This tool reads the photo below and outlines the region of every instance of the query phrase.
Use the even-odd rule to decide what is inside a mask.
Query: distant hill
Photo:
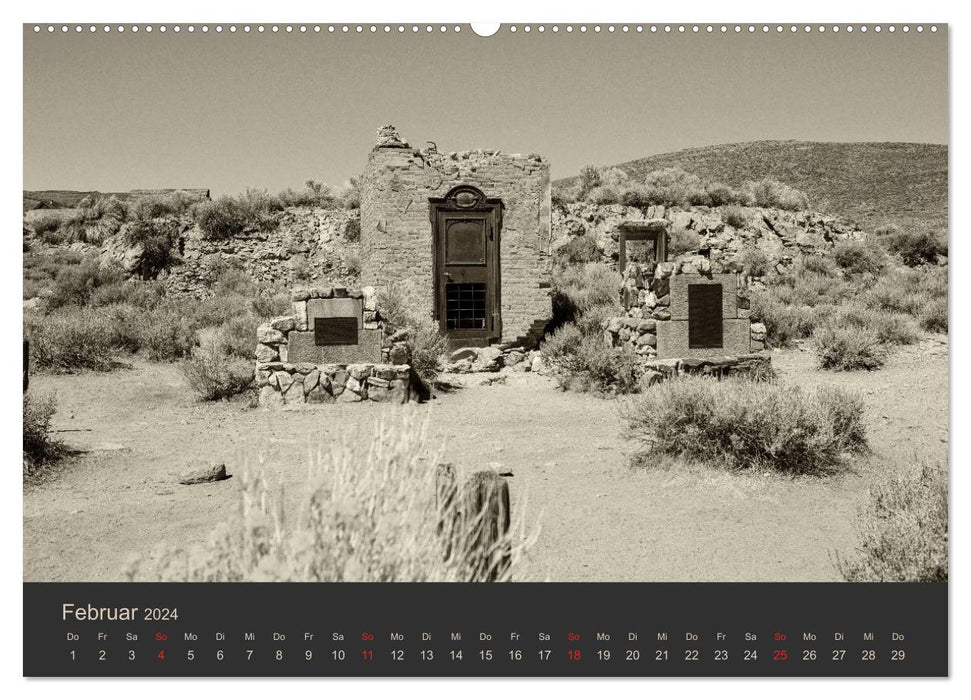
[[[210,193],[207,189],[176,188],[170,189],[135,190],[128,192],[115,193],[92,191],[62,191],[58,190],[42,191],[23,191],[23,204],[24,212],[37,209],[52,209],[75,208],[82,199],[89,196],[93,198],[113,196],[121,200],[125,200],[135,197],[167,194],[178,191],[186,192],[198,198],[208,198]]]
[[[804,191],[809,197],[812,209],[842,215],[855,220],[868,230],[893,221],[903,227],[947,231],[948,153],[946,145],[889,142],[837,143],[786,141],[758,141],[697,148],[657,155],[622,163],[615,166],[636,177],[657,169],[676,166],[704,177],[737,187],[745,181],[771,177]],[[576,177],[556,181],[555,187],[571,186]]]

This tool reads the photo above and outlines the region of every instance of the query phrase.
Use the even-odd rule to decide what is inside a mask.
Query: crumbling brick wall
[[[361,183],[361,284],[381,287],[393,282],[410,281],[427,292],[427,313],[433,310],[433,237],[428,198],[443,197],[452,188],[461,184],[477,187],[488,197],[501,199],[504,206],[500,245],[502,340],[509,341],[527,334],[536,323],[551,318],[551,303],[548,287],[551,239],[551,195],[548,163],[536,154],[507,154],[492,150],[477,150],[442,154],[433,149],[413,149],[403,142],[391,129],[371,152]]]

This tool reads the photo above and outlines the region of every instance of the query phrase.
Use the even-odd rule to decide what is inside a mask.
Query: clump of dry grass
[[[470,553],[455,545],[455,541],[476,542],[476,537],[455,539],[455,532],[444,533],[442,523],[457,521],[447,509],[462,507],[463,499],[452,499],[450,504],[442,504],[436,488],[436,471],[442,451],[428,449],[427,425],[414,410],[377,421],[364,439],[348,437],[365,431],[353,431],[331,444],[320,444],[310,449],[307,475],[295,507],[292,499],[284,506],[283,485],[272,483],[262,459],[255,465],[245,455],[235,476],[239,479],[239,511],[237,517],[214,532],[205,547],[165,549],[152,560],[134,561],[127,573],[129,580],[158,579],[172,581],[234,582],[247,581],[374,582],[447,582],[477,580],[483,561],[494,562],[503,573],[499,580],[509,580],[511,570],[499,563],[508,557],[513,565],[534,538],[526,536],[521,508],[508,532],[474,553],[475,569],[470,575]],[[457,522],[474,523],[476,519],[465,517]]]

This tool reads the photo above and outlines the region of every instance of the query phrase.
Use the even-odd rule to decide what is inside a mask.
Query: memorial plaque
[[[358,319],[354,317],[337,317],[323,318],[319,317],[314,319],[314,341],[316,346],[339,345],[356,345],[358,341]]]
[[[722,293],[722,285],[718,284],[688,285],[688,322],[689,348],[721,348],[723,344]]]

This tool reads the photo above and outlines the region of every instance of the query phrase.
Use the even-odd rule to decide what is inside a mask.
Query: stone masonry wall
[[[391,138],[372,150],[362,180],[361,217],[361,283],[376,286],[409,280],[427,293],[427,312],[433,309],[433,240],[428,198],[444,196],[453,187],[462,184],[475,186],[491,198],[500,198],[504,205],[500,242],[502,340],[512,340],[527,333],[534,322],[551,317],[551,303],[546,282],[549,276],[551,236],[549,164],[537,155],[506,154],[495,150],[478,150],[450,153],[410,148],[397,138]]]
[[[336,287],[295,288],[292,293],[293,314],[275,318],[257,328],[256,373],[260,406],[274,406],[310,403],[357,402],[365,400],[405,404],[411,397],[412,376],[405,333],[384,325],[378,313],[373,289],[358,290]],[[339,315],[360,315],[358,345],[315,346],[313,339],[312,318],[329,316],[324,309],[329,306]]]

